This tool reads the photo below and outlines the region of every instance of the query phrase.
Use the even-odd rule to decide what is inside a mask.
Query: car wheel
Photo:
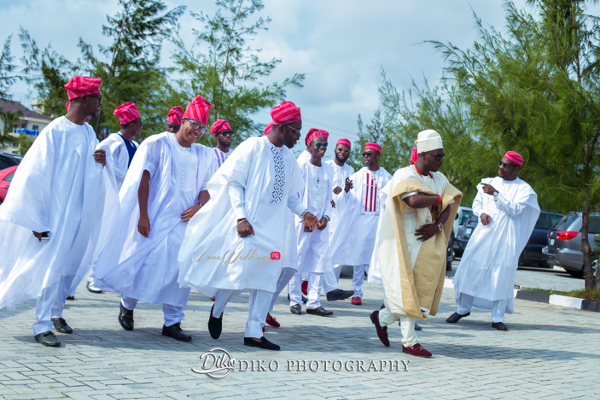
[[[583,278],[584,276],[583,270],[579,271],[571,270],[566,270],[569,275],[575,278]]]

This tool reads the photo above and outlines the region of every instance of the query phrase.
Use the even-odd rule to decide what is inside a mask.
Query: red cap
[[[312,140],[319,137],[324,137],[322,138],[327,139],[329,137],[329,133],[326,131],[321,129],[311,128],[308,132],[305,141],[306,147],[310,144]]]
[[[171,108],[169,112],[167,117],[167,121],[180,126],[182,118],[183,114],[183,110],[181,106],[176,106]]]
[[[124,125],[140,117],[139,111],[136,106],[133,102],[126,102],[120,106],[115,109],[113,114],[119,119],[121,125]]]
[[[340,145],[344,145],[350,148],[351,148],[351,143],[348,139],[342,138],[337,141],[336,146],[342,144]]]
[[[187,106],[184,115],[183,113],[183,118],[191,119],[200,122],[206,126],[208,122],[209,112],[208,110],[214,106],[201,96],[196,96]]]
[[[523,163],[523,157],[519,154],[515,152],[511,151],[508,151],[505,155],[504,157],[508,160],[517,165],[517,166],[521,166]]]
[[[271,131],[273,126],[273,122],[271,122],[265,127],[264,131],[264,135],[268,135]]]
[[[226,130],[228,130],[232,131],[232,129],[230,125],[227,120],[217,119],[213,124],[210,129],[211,133],[216,136],[219,132]]]
[[[413,147],[411,152],[411,156],[410,160],[412,163],[416,163],[418,159],[417,147]]]
[[[369,143],[369,142],[365,144],[365,150],[370,150],[368,149],[375,150],[376,150],[381,153],[381,146],[375,143]]]
[[[102,82],[101,78],[88,77],[84,76],[75,76],[70,79],[68,83],[64,85],[67,91],[69,100],[80,97],[85,95],[98,94],[100,93],[99,88]]]
[[[300,108],[296,106],[293,102],[287,101],[283,101],[280,105],[273,107],[270,113],[273,123],[277,125],[287,124],[295,122],[301,119]]]

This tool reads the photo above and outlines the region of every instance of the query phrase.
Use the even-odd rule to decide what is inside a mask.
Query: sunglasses
[[[92,95],[87,95],[87,97],[93,97],[98,99],[98,101],[101,101],[102,99],[102,95],[100,94],[90,94]]]
[[[514,167],[515,165],[513,164],[509,164],[505,163],[501,160],[499,160],[498,163],[499,167],[500,167],[504,169],[508,169],[510,167]]]
[[[315,146],[318,150],[321,146],[322,147],[325,149],[327,148],[328,144],[327,142],[318,142],[314,144],[316,145]]]
[[[423,152],[426,154],[433,155],[431,156],[435,157],[438,162],[444,160],[445,156],[445,154],[435,154],[427,152]]]
[[[300,134],[301,132],[301,130],[296,129],[289,125],[285,125],[288,127],[293,130],[296,134]]]
[[[223,136],[231,136],[231,137],[233,136],[233,132],[231,131],[220,131],[222,132],[218,132]]]
[[[362,155],[364,157],[371,157],[373,153],[371,152],[363,152]]]
[[[187,119],[185,120],[189,123],[190,123],[193,129],[200,132],[201,134],[205,134],[206,132],[206,127],[202,127],[197,123],[191,120]]]

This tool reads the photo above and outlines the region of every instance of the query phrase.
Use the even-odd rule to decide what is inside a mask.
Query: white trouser
[[[183,307],[174,306],[163,303],[163,307],[164,319],[165,320],[164,325],[168,327],[176,324],[181,323],[184,317]],[[129,310],[134,310],[139,300],[123,296],[121,302],[124,307]]]
[[[308,278],[308,285],[307,296],[308,300],[306,306],[307,309],[315,309],[321,307],[320,298],[320,292],[323,286],[324,278],[323,280],[324,273],[316,273],[310,272]],[[302,275],[301,273],[296,273],[289,282],[290,306],[298,304],[302,305],[302,295],[301,291]]]
[[[88,282],[90,286],[94,286],[95,278],[95,268],[96,264],[94,263],[89,273],[87,282]]]
[[[358,297],[362,299],[363,294],[362,290],[362,286],[364,282],[364,278],[365,272],[368,272],[369,264],[363,264],[361,265],[357,265],[353,266],[353,283],[354,297]]]
[[[329,263],[330,267],[325,270],[324,277],[324,282],[323,289],[326,294],[334,290],[339,289],[339,279],[341,271],[342,265],[334,265]]]
[[[245,333],[245,337],[259,338],[263,337],[262,328],[264,325],[269,310],[269,306],[273,297],[273,292],[270,292],[262,290],[249,290],[248,317]],[[224,310],[226,305],[233,296],[242,293],[238,290],[230,290],[220,289],[217,294],[213,311],[213,317],[218,318]]]
[[[508,299],[503,300],[497,300],[492,302],[492,322],[495,323],[504,321],[504,314],[508,303]],[[460,292],[457,302],[457,313],[463,315],[469,313],[473,305],[474,297]]]
[[[415,326],[416,318],[406,317],[398,317],[391,313],[387,308],[384,308],[379,311],[379,322],[382,327],[384,327],[392,324],[399,320],[400,320],[400,327],[402,335],[402,343],[404,347],[410,347],[414,345],[418,341],[417,335],[415,330]]]
[[[283,290],[289,283],[293,276],[296,274],[297,270],[292,268],[284,267],[281,272],[277,284],[276,291],[273,296],[271,303],[270,302],[269,312],[272,312],[277,299],[280,294]]]
[[[52,331],[53,324],[51,320],[53,318],[62,318],[63,311],[70,287],[75,276],[69,276],[67,277],[61,277],[59,281],[47,288],[43,289],[40,297],[36,299],[36,321],[33,325],[34,336],[48,331]]]

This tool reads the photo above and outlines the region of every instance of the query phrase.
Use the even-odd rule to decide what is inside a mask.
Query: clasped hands
[[[417,236],[417,240],[423,242],[429,239],[434,236],[440,231],[439,228],[438,223],[433,223],[429,224],[426,224],[415,230],[415,236]],[[431,215],[433,221],[438,221],[439,217],[443,210],[443,205],[440,201],[439,203],[433,204],[430,209]]]

